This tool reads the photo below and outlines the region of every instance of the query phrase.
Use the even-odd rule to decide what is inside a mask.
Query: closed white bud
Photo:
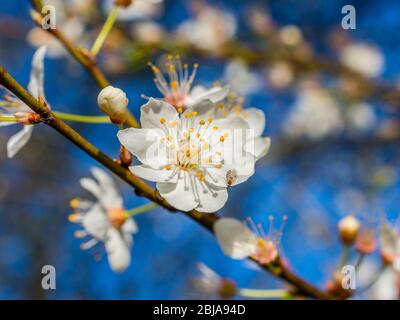
[[[121,123],[125,122],[127,114],[127,106],[129,101],[126,96],[125,92],[118,88],[113,87],[109,86],[103,89],[102,89],[98,96],[97,102],[99,107],[101,111],[108,115],[113,123],[121,124]]]
[[[340,220],[338,224],[339,234],[343,243],[347,245],[352,245],[354,242],[358,234],[360,227],[360,222],[352,215],[348,215]]]

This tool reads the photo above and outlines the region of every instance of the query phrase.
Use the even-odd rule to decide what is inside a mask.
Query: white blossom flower
[[[251,228],[251,230],[246,224],[239,220],[232,218],[222,218],[216,221],[214,225],[214,231],[218,242],[224,254],[234,259],[241,260],[250,257],[252,257],[263,264],[268,264],[274,261],[279,257],[277,246],[280,240],[283,228],[283,223],[279,230],[273,230],[273,217],[269,217],[270,221],[270,230],[268,235],[266,235],[261,225],[256,226],[252,220],[248,218]],[[284,221],[287,219],[285,216]]]
[[[258,159],[266,155],[270,146],[270,139],[267,137],[262,137],[266,122],[264,113],[261,109],[251,108],[243,109],[243,98],[236,99],[236,95],[232,93],[229,95],[230,85],[221,86],[216,85],[209,90],[200,85],[195,86],[191,90],[195,76],[197,65],[194,65],[194,70],[189,77],[188,66],[183,64],[178,56],[168,55],[165,69],[167,70],[165,76],[157,66],[150,64],[155,75],[155,81],[156,85],[164,97],[164,100],[175,107],[178,111],[182,112],[187,109],[197,111],[195,106],[202,106],[201,101],[206,100],[216,103],[212,116],[217,119],[221,119],[229,117],[238,117],[246,121],[250,129],[246,145],[247,151],[251,153]]]
[[[162,8],[162,4],[163,0],[134,0],[131,5],[125,8],[121,8],[117,19],[121,21],[130,21],[134,20],[145,19],[153,17],[157,15],[161,12]],[[109,12],[114,4],[114,0],[107,0],[104,4],[104,8],[107,13]]]
[[[134,220],[126,215],[123,205],[123,200],[116,187],[112,178],[103,170],[99,168],[93,167],[91,171],[95,179],[89,178],[82,178],[80,181],[81,186],[91,193],[97,200],[94,202],[86,200],[75,199],[71,201],[71,206],[76,210],[69,218],[70,222],[78,223],[85,229],[75,233],[78,238],[91,237],[91,239],[81,245],[81,249],[90,249],[100,241],[104,243],[110,266],[116,272],[123,272],[129,265],[131,260],[130,251],[133,244],[132,234],[137,233],[138,229]]]
[[[120,89],[110,86],[108,86],[103,89],[100,92],[97,99],[98,105],[102,112],[103,112],[110,116],[110,118],[113,123],[122,123],[125,121],[127,113],[127,108],[129,101],[126,96],[125,92]]]
[[[200,86],[192,87],[198,66],[196,63],[193,67],[193,71],[189,74],[189,68],[187,64],[183,64],[179,56],[180,55],[168,55],[166,58],[166,63],[161,67],[165,73],[158,67],[151,63],[149,63],[155,76],[154,80],[157,87],[164,97],[164,100],[179,110],[179,108],[189,108],[203,100],[209,100],[212,102],[216,102],[220,101],[226,97],[230,89],[229,86],[216,86],[210,89]]]
[[[160,24],[150,21],[139,21],[141,22],[134,23],[131,28],[131,34],[134,39],[138,41],[143,43],[154,44],[161,42],[165,34],[165,30]]]
[[[202,212],[213,212],[223,207],[228,198],[227,187],[235,185],[245,181],[254,173],[254,156],[244,150],[248,126],[245,121],[238,118],[216,119],[212,117],[214,106],[210,101],[203,101],[196,107],[197,111],[187,110],[182,113],[166,102],[150,98],[148,103],[141,107],[141,129],[131,128],[119,131],[118,137],[122,145],[126,147],[143,164],[130,167],[131,171],[136,175],[147,180],[157,182],[157,189],[162,197],[177,209],[184,211],[195,209]],[[234,175],[234,179],[229,178]]]
[[[377,300],[400,300],[400,274],[392,269],[386,269],[371,289],[372,291],[372,297]]]
[[[46,47],[40,47],[35,53],[32,60],[32,65],[29,84],[28,85],[28,90],[35,98],[44,97],[44,89],[43,85],[44,79],[44,65],[43,61],[46,53]],[[18,117],[19,114],[28,116],[35,113],[27,105],[17,98],[13,96],[6,96],[6,100],[1,103],[0,108],[0,116]],[[22,130],[10,138],[7,144],[7,153],[9,158],[14,157],[27,143],[31,137],[33,129],[33,125],[24,125]],[[5,126],[19,123],[17,122],[0,122],[0,126]]]
[[[373,106],[368,103],[364,102],[361,102],[349,105],[346,109],[346,119],[348,123],[350,130],[358,132],[359,131],[365,131],[372,128],[377,122],[377,117],[374,111]]]
[[[340,57],[341,62],[347,67],[368,77],[376,77],[382,74],[385,66],[385,61],[384,57],[382,53],[379,49],[367,44],[363,43],[351,43],[342,49]]]
[[[177,31],[177,36],[182,39],[201,49],[214,52],[218,52],[224,44],[233,38],[236,32],[237,24],[235,17],[230,13],[208,6],[202,6],[194,19],[182,22]]]
[[[247,95],[252,94],[258,91],[261,87],[262,82],[259,75],[255,73],[250,71],[248,66],[243,60],[239,59],[234,59],[225,66],[225,70],[224,74],[223,81],[229,84],[231,90],[241,95]]]
[[[342,129],[343,121],[339,106],[333,97],[321,87],[312,84],[312,85],[303,87],[300,91],[292,109],[284,125],[284,130],[287,135],[296,137],[301,136],[305,136],[311,139],[318,140],[335,133]]]
[[[235,295],[237,291],[237,286],[231,279],[223,278],[219,275],[213,270],[203,263],[197,263],[197,270],[199,271],[200,275],[193,280],[193,284],[195,289],[200,293],[206,295],[206,299],[215,298],[219,299],[222,298],[226,299],[231,298]]]
[[[394,228],[391,227],[387,224],[383,224],[380,230],[381,255],[384,262],[391,265],[395,271],[400,272],[400,232]]]

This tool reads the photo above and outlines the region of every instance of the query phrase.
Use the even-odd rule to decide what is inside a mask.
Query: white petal
[[[21,148],[23,148],[30,139],[32,134],[33,128],[33,126],[29,125],[25,125],[22,130],[17,133],[11,137],[10,138],[7,144],[7,148],[8,158],[12,158],[13,157],[18,153]]]
[[[130,264],[131,259],[130,252],[131,243],[127,242],[119,231],[114,228],[110,228],[105,243],[105,248],[108,255],[108,260],[113,271],[118,272],[123,272]]]
[[[193,180],[187,172],[182,172],[181,176],[176,183],[157,183],[157,189],[162,197],[170,204],[177,209],[183,211],[189,211],[196,208],[199,205],[194,196],[193,185]]]
[[[28,86],[28,90],[36,99],[39,95],[44,96],[44,65],[43,61],[46,53],[46,48],[47,47],[43,46],[37,49],[33,57],[32,64],[30,79]]]
[[[117,136],[121,144],[125,146],[133,155],[137,157],[140,162],[153,168],[160,168],[164,166],[168,163],[167,150],[166,145],[160,143],[161,139],[165,137],[165,135],[163,131],[159,129],[143,129],[129,128],[118,132]]]
[[[197,211],[201,212],[205,212],[209,213],[218,211],[224,206],[228,199],[228,193],[226,187],[218,187],[203,183],[200,183],[199,179],[195,178],[196,184],[196,195],[200,202],[196,209]]]
[[[117,189],[113,179],[106,171],[97,167],[92,167],[91,170],[92,173],[99,183],[101,190],[102,195],[100,200],[105,208],[117,208],[123,206],[123,200]]]
[[[221,86],[213,87],[208,90],[201,86],[197,86],[192,89],[190,93],[190,96],[186,99],[185,103],[188,107],[192,107],[198,103],[203,100],[209,100],[214,103],[218,102],[224,99],[228,94],[230,89],[229,85],[225,85],[227,86],[219,87]]]
[[[261,137],[254,139],[250,139],[250,140],[246,142],[245,150],[256,157],[256,160],[258,160],[266,155],[270,149],[271,141],[269,137]]]
[[[150,98],[147,104],[146,104],[141,107],[141,114],[140,119],[141,125],[143,129],[151,129],[155,128],[160,129],[166,132],[166,125],[160,123],[160,119],[163,118],[168,122],[175,121],[179,122],[179,114],[174,107],[167,103],[161,100],[157,100],[152,98]]]
[[[110,227],[107,216],[103,209],[99,204],[95,204],[88,212],[84,213],[82,220],[82,224],[85,229],[90,235],[99,240],[103,240],[106,238],[107,232]]]
[[[243,116],[245,116],[245,119],[249,125],[250,130],[252,130],[254,138],[255,137],[260,137],[262,134],[264,130],[266,122],[264,113],[262,110],[255,108],[249,108],[244,110],[243,111]]]
[[[149,167],[143,165],[139,165],[137,166],[133,166],[129,167],[129,168],[133,174],[143,179],[155,182],[161,182],[176,183],[178,178],[178,174],[175,174],[173,170],[159,169],[153,169]]]
[[[122,224],[121,230],[123,233],[128,235],[130,234],[134,234],[138,232],[138,227],[136,223],[133,218],[128,218],[123,225]]]
[[[390,254],[395,255],[397,254],[396,249],[397,251],[397,243],[399,236],[396,230],[391,228],[386,224],[384,224],[380,229],[380,239],[382,250],[383,251]]]
[[[248,257],[254,254],[256,249],[256,237],[249,229],[245,224],[238,220],[233,218],[221,218],[215,222],[214,227],[214,231],[218,242],[223,252],[228,256],[234,259],[243,259]]]
[[[91,178],[86,178],[86,177],[80,179],[80,183],[82,187],[91,193],[100,201],[103,195],[103,192],[100,185],[93,179]]]

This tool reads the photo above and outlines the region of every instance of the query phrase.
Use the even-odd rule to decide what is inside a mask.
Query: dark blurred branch
[[[113,172],[134,188],[136,193],[140,196],[145,197],[172,212],[178,211],[169,205],[165,200],[161,198],[156,190],[152,188],[142,180],[103,153],[73,129],[61,120],[56,117],[49,109],[43,99],[36,99],[27,91],[0,65],[0,84],[12,92],[35,112],[41,116],[42,122],[48,125],[57,131],[93,158]],[[315,287],[299,277],[289,270],[279,262],[273,266],[261,264],[255,261],[260,267],[292,285],[298,294],[319,299],[332,299],[333,297]],[[216,214],[206,214],[191,210],[193,211],[183,213],[213,233],[213,223],[219,218]]]

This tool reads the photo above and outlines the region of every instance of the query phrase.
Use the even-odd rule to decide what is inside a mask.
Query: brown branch
[[[39,114],[43,123],[48,125],[57,131],[93,158],[102,164],[134,188],[137,194],[146,198],[158,204],[168,210],[175,212],[177,210],[169,205],[165,200],[160,197],[156,190],[152,188],[140,178],[136,177],[128,170],[120,165],[102,152],[64,122],[56,117],[48,108],[43,99],[36,99],[27,91],[0,65],[0,84],[12,92],[35,112]],[[299,277],[279,263],[273,269],[271,266],[261,264],[255,261],[260,267],[292,285],[296,289],[296,293],[319,299],[332,299],[335,298],[315,287]],[[213,233],[213,224],[218,218],[216,214],[206,214],[191,210],[193,211],[183,213]],[[279,272],[275,272],[278,268]]]

